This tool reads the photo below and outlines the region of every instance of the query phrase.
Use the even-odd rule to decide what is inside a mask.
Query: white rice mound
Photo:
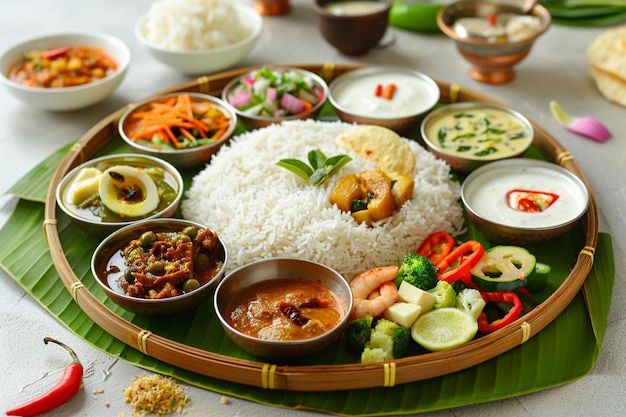
[[[250,36],[252,31],[242,20],[231,0],[160,0],[152,5],[146,22],[143,28],[145,39],[162,48],[173,50],[207,50],[227,46],[243,40]]]
[[[405,255],[416,250],[421,242],[432,232],[443,230],[455,235],[463,231],[463,212],[460,203],[460,184],[451,179],[449,166],[411,140],[407,140],[416,155],[415,186],[414,197],[391,217],[377,222],[371,227],[356,223],[350,214],[330,205],[328,199],[337,179],[348,174],[375,168],[370,162],[337,145],[334,139],[341,133],[354,126],[346,123],[308,120],[286,122],[243,134],[233,138],[229,144],[222,147],[205,168],[194,178],[182,204],[183,218],[203,224],[219,233],[226,243],[229,254],[227,269],[231,270],[256,260],[273,257],[293,257],[315,261],[330,266],[349,280],[359,273],[372,268],[400,263]],[[328,157],[344,153],[354,158],[324,185],[316,188],[275,163],[282,158],[294,158],[306,161],[308,151],[318,148]]]

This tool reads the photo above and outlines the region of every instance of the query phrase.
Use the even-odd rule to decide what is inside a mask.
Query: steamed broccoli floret
[[[471,315],[477,320],[486,305],[486,303],[478,290],[470,288],[466,288],[461,291],[457,294],[457,298],[456,307],[463,310],[467,312]]]
[[[383,350],[382,360],[391,360],[405,356],[409,348],[411,337],[408,329],[390,320],[382,318],[378,320],[373,330],[369,342],[362,353],[361,361],[364,362],[364,356],[368,361],[372,358],[382,356],[377,352],[370,352],[379,349]]]
[[[401,264],[396,278],[394,282],[398,287],[403,280],[425,291],[429,290],[435,287],[438,281],[437,275],[437,269],[431,260],[415,253],[411,253],[404,258]]]
[[[387,353],[384,349],[380,348],[374,348],[366,347],[363,351],[361,355],[361,363],[370,363],[381,362],[386,361],[392,359],[387,357]]]
[[[349,351],[357,355],[361,353],[366,345],[369,341],[373,330],[372,326],[373,322],[373,317],[369,315],[368,316],[350,321],[347,326],[344,335],[347,347]]]
[[[446,281],[440,280],[434,288],[427,291],[432,294],[435,295],[436,299],[433,308],[435,309],[447,307],[456,307],[457,295],[452,285]]]

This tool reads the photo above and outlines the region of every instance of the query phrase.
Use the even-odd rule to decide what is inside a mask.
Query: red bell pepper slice
[[[545,211],[547,209],[559,199],[559,195],[552,193],[543,191],[520,189],[513,189],[506,194],[506,199],[507,203],[512,209],[520,211],[532,213]]]
[[[487,314],[483,311],[477,320],[478,326],[478,330],[483,333],[489,333],[500,329],[516,320],[521,314],[523,307],[523,305],[518,295],[511,291],[504,291],[500,292],[481,292],[482,298],[487,302],[510,303],[512,306],[504,317],[495,320],[491,322],[488,321]]]
[[[471,281],[471,269],[477,264],[486,251],[480,242],[473,240],[469,240],[454,249],[444,258],[435,264],[439,271],[438,279],[452,283],[460,279],[469,287],[476,288],[476,284]],[[449,270],[448,269],[457,262],[458,260],[458,266]]]
[[[418,254],[431,260],[435,265],[446,257],[452,250],[456,244],[454,238],[445,231],[440,231],[431,234],[424,240],[416,252]]]

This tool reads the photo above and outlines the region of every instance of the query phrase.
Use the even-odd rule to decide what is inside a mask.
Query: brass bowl
[[[349,321],[353,305],[353,296],[348,283],[342,275],[327,266],[311,261],[292,258],[270,258],[254,262],[240,267],[226,276],[220,283],[215,292],[214,301],[215,311],[228,337],[242,349],[257,356],[275,360],[285,360],[309,356],[321,350],[337,340],[343,332]],[[332,292],[343,306],[341,320],[335,327],[322,334],[308,339],[298,340],[271,340],[254,337],[237,330],[225,319],[231,300],[241,291],[253,285],[277,279],[302,280],[314,281],[321,284]]]
[[[546,31],[551,24],[551,15],[544,7],[538,4],[533,9],[530,14],[540,19],[542,27],[535,35],[526,39],[514,42],[505,41],[499,42],[492,42],[488,40],[471,37],[463,36],[455,31],[454,24],[459,18],[474,17],[486,18],[493,13],[497,14],[506,13],[521,14],[521,4],[515,5],[499,3],[495,1],[475,0],[461,0],[452,3],[442,8],[437,15],[437,23],[442,32],[456,42],[457,48],[461,55],[473,65],[469,76],[480,82],[495,84],[507,83],[515,77],[514,66],[521,61],[529,54],[536,39]]]

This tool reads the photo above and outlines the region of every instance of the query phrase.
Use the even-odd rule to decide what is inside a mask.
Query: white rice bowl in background
[[[233,1],[229,0],[160,0],[152,5],[147,18],[143,26],[143,36],[150,42],[164,49],[179,50],[205,50],[218,48],[234,44],[243,40],[251,35],[252,29],[245,24],[237,12]]]
[[[389,218],[379,221],[371,227],[356,223],[350,213],[344,212],[329,204],[329,195],[338,179],[346,175],[376,168],[373,164],[335,143],[335,138],[343,132],[356,126],[342,122],[291,121],[244,133],[234,138],[214,155],[209,165],[194,178],[182,206],[183,217],[218,231],[229,249],[229,270],[257,260],[273,257],[293,257],[315,261],[333,268],[349,280],[359,273],[372,268],[400,263],[405,255],[416,250],[422,241],[432,232],[443,230],[455,235],[463,230],[463,211],[459,202],[461,185],[451,179],[449,166],[413,141],[407,140],[416,157],[414,196]],[[324,185],[317,187],[307,184],[299,177],[276,164],[282,158],[295,158],[306,162],[308,151],[319,148],[327,157],[345,153],[354,158]]]

